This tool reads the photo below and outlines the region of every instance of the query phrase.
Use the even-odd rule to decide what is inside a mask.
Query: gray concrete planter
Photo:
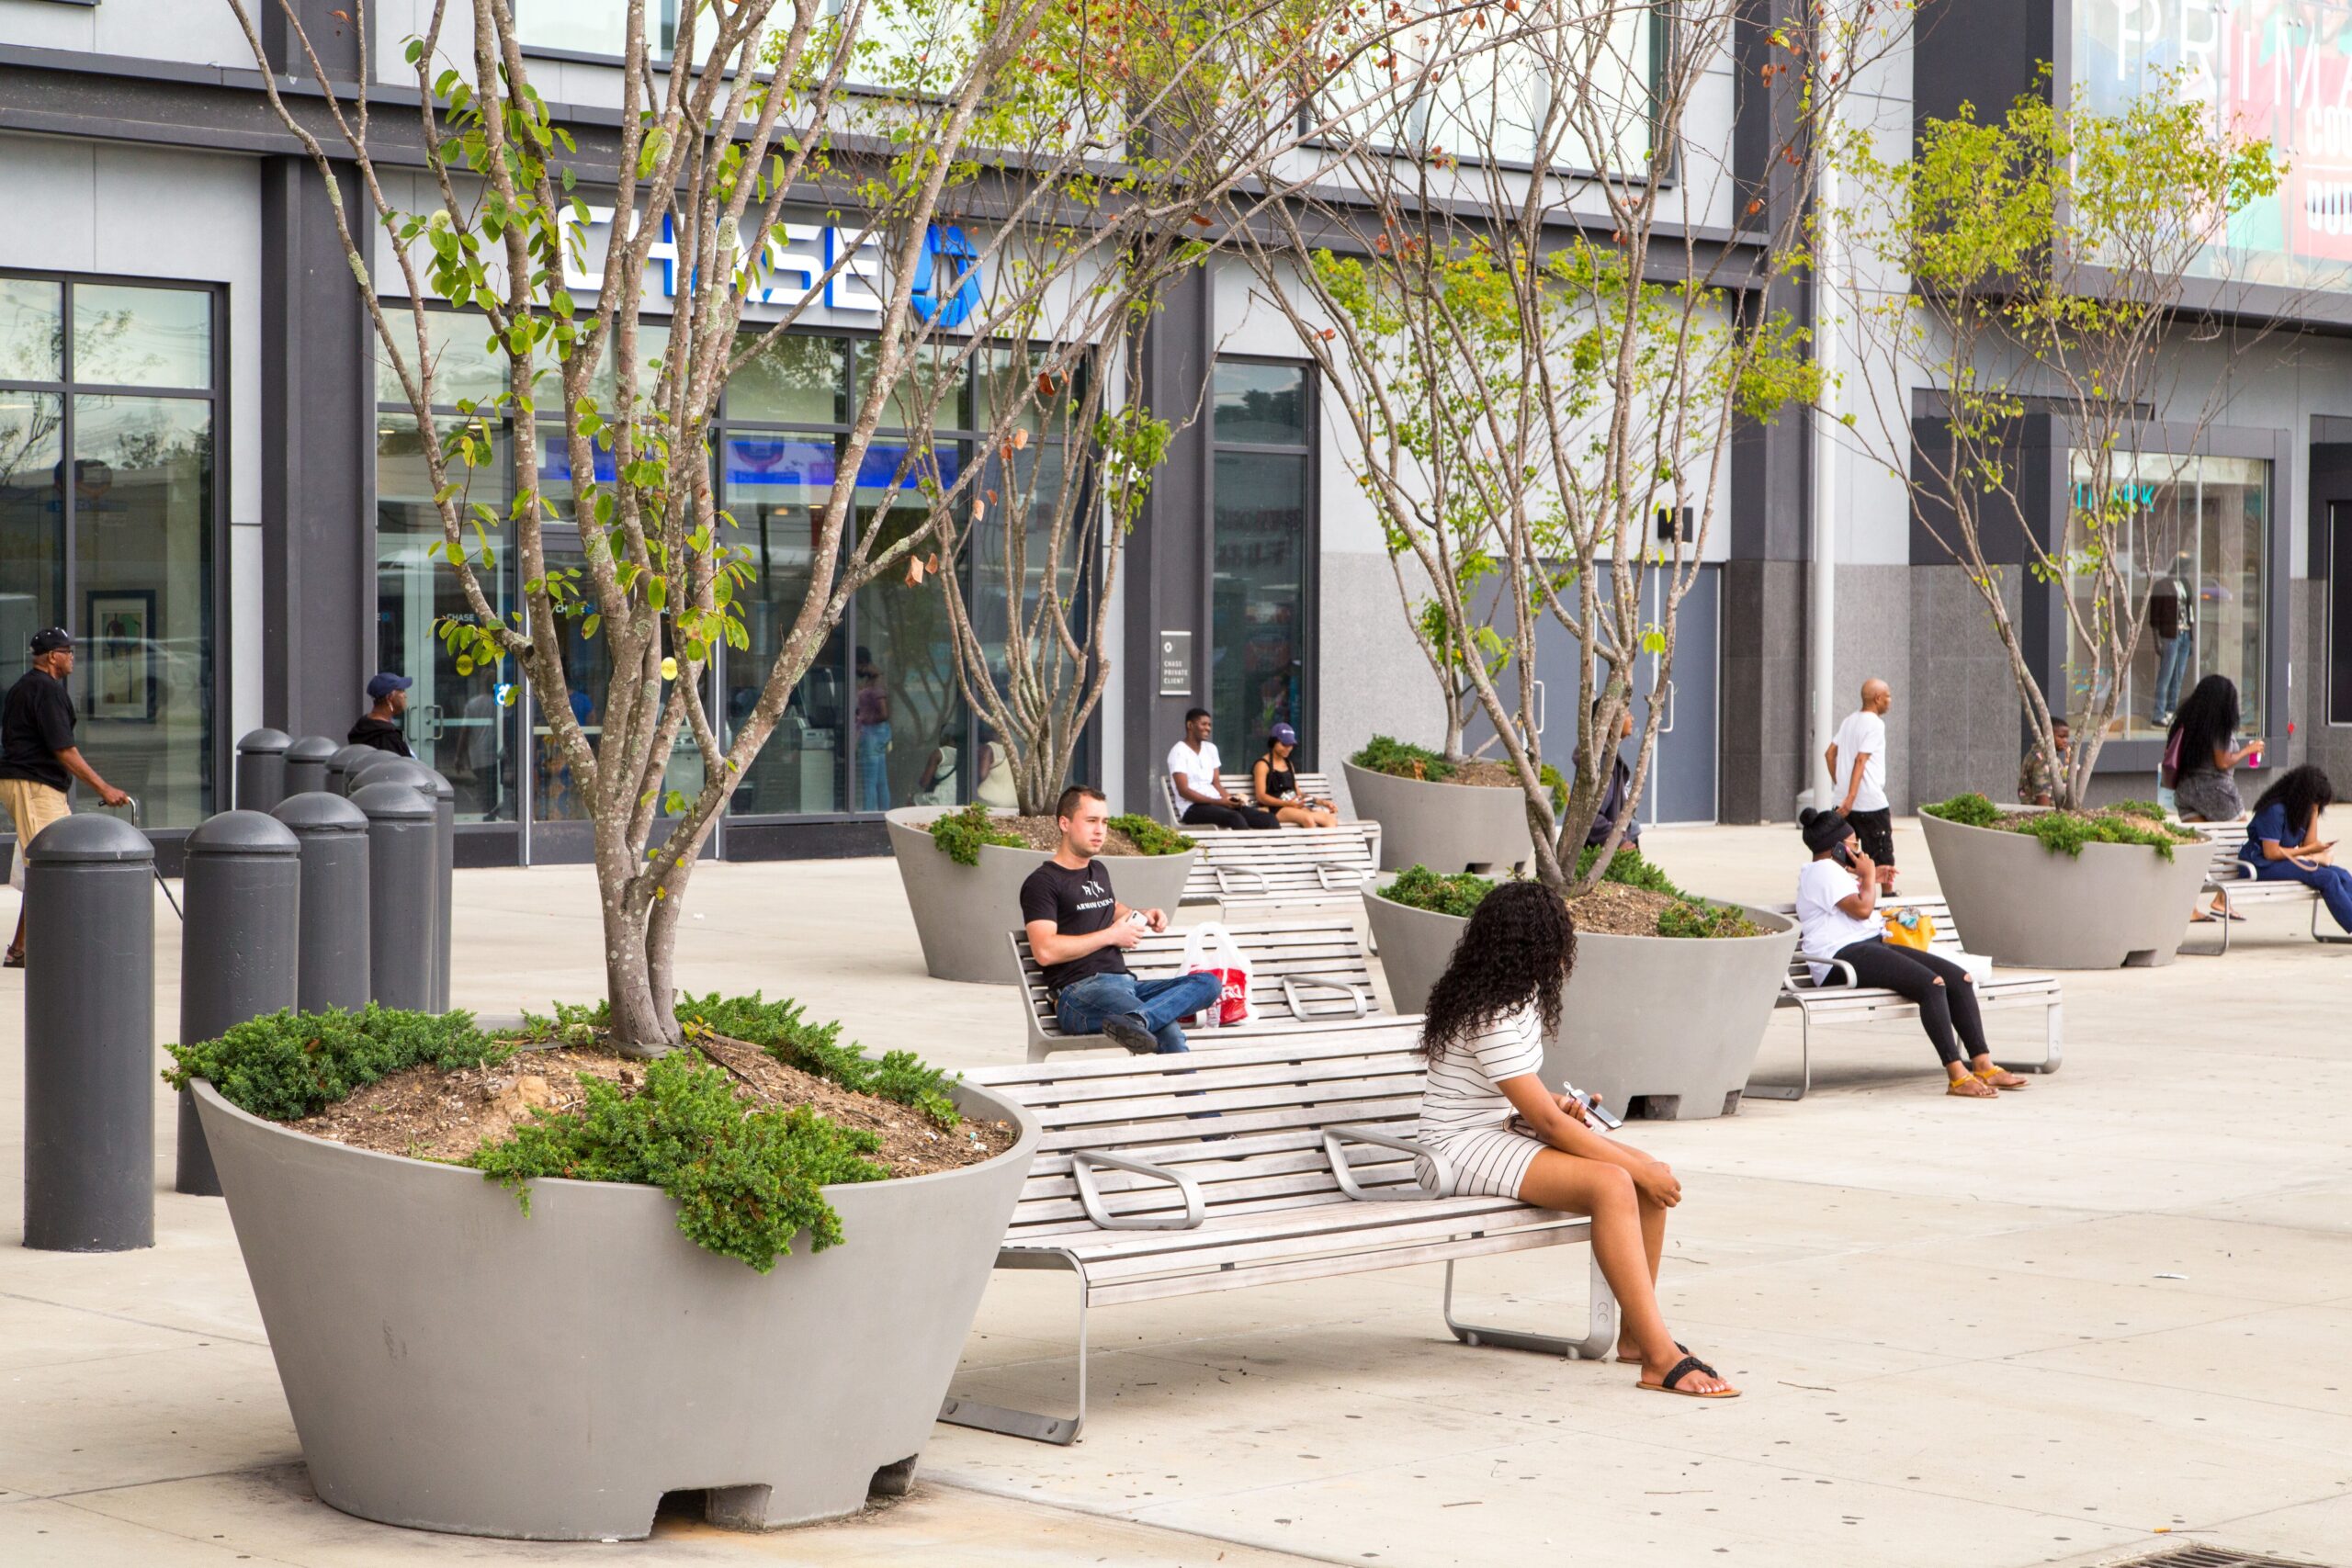
[[[1012,965],[1006,935],[1022,926],[1017,897],[1022,882],[1050,855],[1041,851],[982,846],[978,866],[962,866],[940,850],[929,835],[929,824],[944,813],[937,807],[895,808],[886,814],[887,828],[931,976],[963,982],[1011,985],[1019,977]],[[1197,850],[1169,856],[1105,856],[1116,897],[1135,908],[1163,908],[1174,917]]]
[[[1532,863],[1532,850],[1523,793],[1519,790],[1418,781],[1369,771],[1343,761],[1345,778],[1356,815],[1382,824],[1380,868],[1401,869],[1418,863],[1446,874],[1472,869],[1498,874]]]
[[[317,1495],[342,1511],[388,1524],[510,1539],[645,1538],[665,1491],[708,1488],[712,1521],[753,1529],[854,1514],[874,1491],[903,1491],[933,1428],[1039,1137],[1038,1123],[1016,1104],[967,1085],[954,1092],[967,1115],[1013,1122],[1022,1135],[1004,1156],[958,1171],[824,1190],[845,1226],[842,1244],[810,1255],[804,1236],[767,1276],[700,1248],[677,1231],[674,1201],[654,1187],[562,1180],[534,1181],[527,1218],[512,1193],[469,1169],[358,1150],[250,1117],[200,1082],[193,1089]]]
[[[1555,1089],[1563,1078],[1598,1095],[1623,1114],[1641,1097],[1647,1114],[1672,1119],[1705,1119],[1736,1112],[1798,939],[1792,920],[1750,907],[1745,912],[1767,933],[1747,939],[1690,940],[1578,932],[1577,964],[1565,992],[1560,1030],[1545,1041],[1544,1079]],[[1389,901],[1368,883],[1363,901],[1397,1011],[1420,1012],[1468,921]]]
[[[1924,813],[1919,818],[1938,879],[1965,948],[2000,964],[2044,969],[2092,969],[2168,964],[2177,957],[2204,879],[2211,851],[2203,842],[2180,845],[2167,863],[2154,849],[2136,845],[2087,844],[2077,858],[2048,850],[2029,835],[1956,824]]]

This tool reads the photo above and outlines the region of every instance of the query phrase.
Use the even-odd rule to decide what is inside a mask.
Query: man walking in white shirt
[[[1833,803],[1855,831],[1866,854],[1876,864],[1882,893],[1891,895],[1894,888],[1895,868],[1890,803],[1884,789],[1886,735],[1883,715],[1892,707],[1892,689],[1884,680],[1871,677],[1861,687],[1860,709],[1843,720],[1825,755],[1834,787]]]
[[[1179,804],[1181,824],[1222,829],[1272,829],[1281,826],[1274,815],[1256,808],[1225,789],[1220,777],[1221,757],[1210,736],[1213,719],[1206,709],[1194,707],[1186,714],[1184,739],[1172,747],[1167,760],[1168,773]]]

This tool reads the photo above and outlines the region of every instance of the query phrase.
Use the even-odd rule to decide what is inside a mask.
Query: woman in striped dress
[[[1543,1038],[1559,1026],[1562,990],[1575,960],[1574,925],[1560,899],[1535,882],[1499,886],[1479,904],[1429,997],[1421,1046],[1429,1072],[1415,1141],[1443,1157],[1453,1169],[1454,1194],[1514,1197],[1540,1207],[1590,1216],[1592,1252],[1621,1309],[1619,1360],[1641,1363],[1640,1387],[1694,1397],[1734,1398],[1739,1392],[1673,1338],[1657,1304],[1655,1284],[1663,1247],[1666,1212],[1682,1198],[1679,1183],[1667,1166],[1588,1125],[1584,1106],[1570,1093],[1553,1093],[1542,1083]],[[1424,1186],[1438,1186],[1437,1165],[1425,1155],[1416,1165]]]

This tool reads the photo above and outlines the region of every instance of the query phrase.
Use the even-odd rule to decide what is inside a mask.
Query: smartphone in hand
[[[1576,1089],[1572,1084],[1564,1083],[1562,1089],[1584,1106],[1591,1124],[1604,1131],[1615,1131],[1623,1127],[1623,1119],[1602,1105],[1594,1095]]]

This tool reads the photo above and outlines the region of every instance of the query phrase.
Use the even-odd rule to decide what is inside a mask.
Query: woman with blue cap
[[[1334,802],[1306,797],[1299,789],[1292,758],[1297,744],[1296,731],[1286,723],[1276,723],[1270,732],[1268,751],[1253,764],[1253,803],[1261,809],[1273,813],[1282,825],[1317,828],[1336,826],[1339,820]]]

